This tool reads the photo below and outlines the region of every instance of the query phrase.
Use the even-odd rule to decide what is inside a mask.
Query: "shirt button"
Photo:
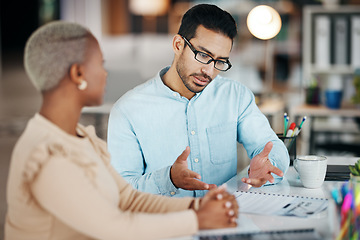
[[[191,135],[195,135],[195,131],[191,131]]]
[[[175,93],[173,93],[173,96],[176,97],[178,95]]]
[[[191,102],[189,102],[188,105],[191,106]]]
[[[169,193],[173,196],[174,194],[175,196],[175,192],[174,192]]]
[[[198,160],[200,159],[196,158],[193,160],[197,163],[200,161]]]

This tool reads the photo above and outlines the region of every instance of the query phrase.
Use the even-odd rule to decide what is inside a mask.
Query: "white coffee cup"
[[[327,167],[327,158],[323,156],[309,155],[305,155],[307,156],[297,156],[293,163],[294,167],[299,174],[300,178],[301,181],[304,187],[309,188],[320,188],[323,183],[325,178]]]

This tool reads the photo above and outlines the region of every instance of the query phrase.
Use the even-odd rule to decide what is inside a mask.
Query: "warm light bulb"
[[[250,32],[257,38],[265,40],[270,39],[276,36],[279,32],[281,28],[281,20],[280,16],[276,10],[268,6],[264,5],[260,5],[252,9],[249,13],[247,19],[247,25]]]
[[[138,15],[153,16],[163,15],[166,14],[170,4],[170,0],[130,0],[129,5],[130,11],[134,14]]]
[[[268,24],[272,21],[272,17],[271,13],[268,8],[260,8],[258,12],[256,14],[256,18],[259,22],[261,24]]]

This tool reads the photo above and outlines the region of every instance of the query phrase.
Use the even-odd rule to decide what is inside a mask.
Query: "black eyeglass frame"
[[[205,64],[211,64],[209,63],[214,62],[214,68],[220,71],[222,71],[224,72],[228,70],[232,67],[232,65],[228,59],[226,61],[220,60],[215,59],[208,54],[204,52],[196,50],[195,48],[185,37],[181,36],[184,40],[186,44],[187,44],[194,54],[194,58],[199,62]],[[197,59],[196,57],[198,53],[204,54],[205,55],[209,57],[211,59],[207,62],[203,62]],[[220,69],[216,67],[216,62],[220,62],[224,63],[228,65],[228,68],[224,70]]]

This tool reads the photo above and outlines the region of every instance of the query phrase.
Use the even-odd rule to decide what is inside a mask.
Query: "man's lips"
[[[203,86],[207,85],[210,81],[209,79],[204,77],[198,76],[193,76],[194,78],[195,83],[199,85]]]

